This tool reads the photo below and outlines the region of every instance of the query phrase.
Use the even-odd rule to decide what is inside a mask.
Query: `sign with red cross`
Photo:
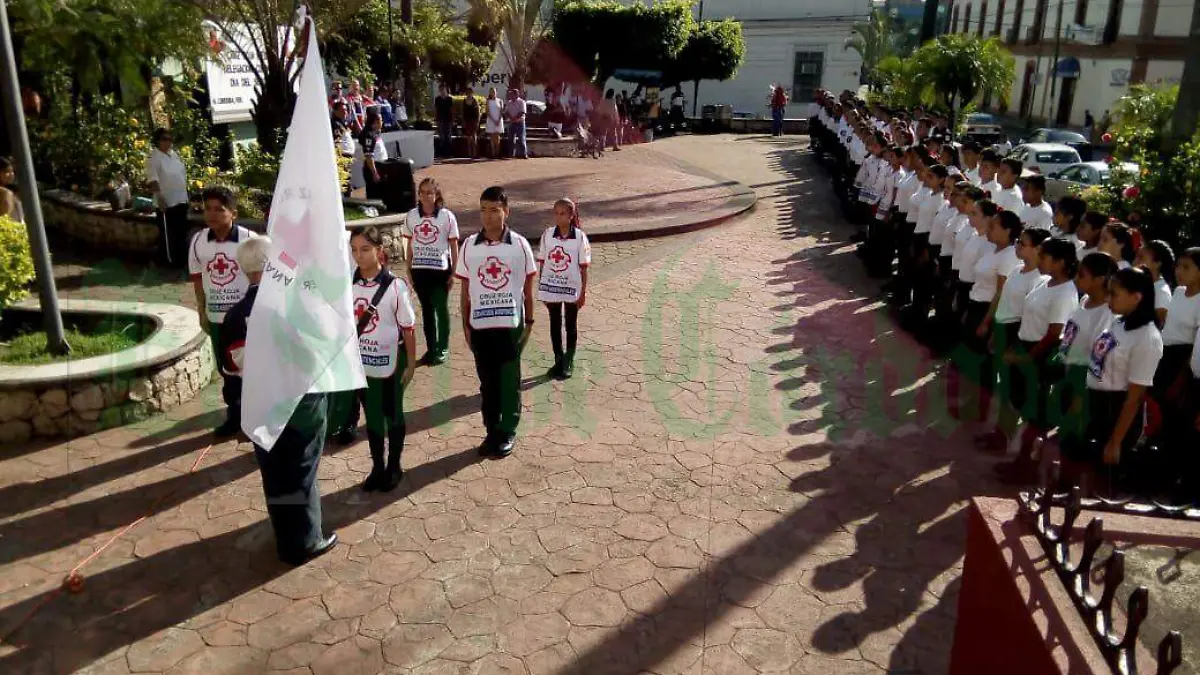
[[[217,252],[209,261],[206,268],[210,281],[214,286],[223,287],[231,283],[237,278],[237,274],[240,269],[237,262],[231,259],[223,252]]]
[[[572,259],[570,255],[566,252],[562,246],[556,246],[551,252],[547,258],[550,263],[550,268],[553,272],[558,273],[564,272],[570,266]]]
[[[489,256],[486,260],[477,270],[477,276],[484,287],[492,291],[497,291],[507,286],[510,280],[511,274],[511,268],[497,257],[493,256]]]
[[[421,223],[414,229],[414,237],[417,242],[423,245],[429,245],[435,243],[438,239],[440,231],[435,222],[431,219],[423,219]]]
[[[354,314],[356,323],[361,320],[361,316],[366,310],[369,305],[369,301],[365,298],[356,298],[354,304]],[[369,321],[362,331],[362,335],[366,335],[374,331],[377,327],[379,323],[379,312],[374,312]]]

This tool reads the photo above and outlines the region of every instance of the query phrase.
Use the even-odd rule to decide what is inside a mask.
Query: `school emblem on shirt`
[[[206,267],[210,281],[214,286],[223,287],[231,283],[237,278],[237,274],[240,268],[235,260],[231,260],[224,252],[217,252],[209,262]]]
[[[556,273],[561,273],[568,269],[572,259],[570,255],[566,252],[562,246],[556,246],[546,259],[550,262],[550,270]]]
[[[489,256],[484,263],[477,269],[477,275],[482,285],[486,288],[492,291],[497,291],[505,287],[509,282],[511,275],[511,268],[495,256]]]
[[[1063,333],[1060,342],[1060,353],[1064,355],[1069,352],[1079,332],[1079,325],[1073,320],[1068,320],[1064,327]]]
[[[440,231],[435,222],[430,219],[423,219],[421,223],[414,229],[414,238],[419,244],[428,245],[435,243],[438,239]]]
[[[356,323],[361,320],[361,316],[366,310],[369,305],[369,301],[365,298],[356,298],[354,304],[354,314]],[[362,335],[368,334],[374,331],[379,322],[379,313],[375,311],[372,315],[367,325],[363,328]]]
[[[1118,343],[1111,332],[1105,331],[1096,341],[1093,346],[1090,357],[1090,371],[1093,376],[1097,378],[1102,378],[1105,362],[1110,353],[1117,347]]]

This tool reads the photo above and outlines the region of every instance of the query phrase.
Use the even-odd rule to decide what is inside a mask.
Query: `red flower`
[[[1102,142],[1106,144],[1111,143],[1113,139],[1111,133],[1104,133],[1101,138]]]
[[[1128,199],[1133,199],[1137,198],[1140,194],[1140,189],[1136,186],[1128,186],[1123,192],[1123,196]]]
[[[1106,164],[1110,164],[1113,162],[1113,158],[1110,154],[1110,156],[1106,156],[1103,160]]]

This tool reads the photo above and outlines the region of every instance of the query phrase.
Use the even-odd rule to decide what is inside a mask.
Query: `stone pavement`
[[[477,391],[467,349],[456,332],[449,365],[419,371],[406,401],[409,429],[403,485],[392,495],[363,495],[357,487],[369,466],[365,443],[329,448],[320,472],[326,523],[344,542],[329,555],[294,571],[276,563],[254,459],[247,443],[209,444],[202,430],[217,422],[216,392],[156,420],[60,445],[0,452],[0,673],[291,673],[735,675],[777,671],[801,675],[946,672],[961,562],[965,497],[999,490],[944,410],[941,382],[921,348],[891,324],[846,240],[825,180],[795,138],[679,137],[653,145],[660,152],[754,186],[761,200],[753,215],[715,229],[636,245],[596,265],[596,284],[581,315],[581,352],[575,380],[559,384],[540,377],[550,361],[544,316],[526,355],[524,415],[517,452],[505,461],[480,461],[472,450],[480,440]],[[82,593],[55,593],[65,574],[136,518],[148,517],[85,566]]]

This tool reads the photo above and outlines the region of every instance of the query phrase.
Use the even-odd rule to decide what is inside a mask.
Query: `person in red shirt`
[[[773,136],[783,136],[783,124],[785,108],[788,102],[788,97],[784,89],[781,85],[774,85],[770,103],[773,123]]]

